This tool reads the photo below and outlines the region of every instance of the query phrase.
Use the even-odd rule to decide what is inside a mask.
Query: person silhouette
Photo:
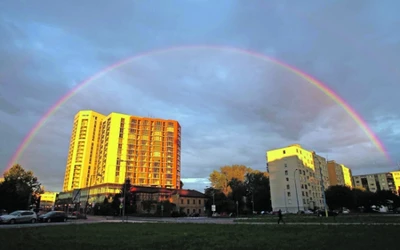
[[[279,209],[278,214],[278,224],[280,224],[280,222],[283,222],[284,225],[286,223],[284,222],[282,213],[281,209]]]

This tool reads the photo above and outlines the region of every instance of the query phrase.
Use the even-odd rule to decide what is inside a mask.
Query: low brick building
[[[200,192],[195,190],[177,189],[170,189],[151,187],[133,186],[130,191],[135,194],[136,198],[137,212],[140,213],[155,213],[159,204],[163,202],[168,201],[174,206],[174,211],[182,211],[188,215],[196,214],[203,215],[205,213],[204,209],[207,198],[204,194]]]

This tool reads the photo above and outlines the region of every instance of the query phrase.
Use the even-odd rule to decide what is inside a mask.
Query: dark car
[[[40,221],[38,222],[66,222],[68,218],[67,214],[65,212],[59,211],[52,211],[45,214],[39,216],[38,220]]]

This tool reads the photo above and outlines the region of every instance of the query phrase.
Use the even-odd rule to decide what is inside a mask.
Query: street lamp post
[[[245,191],[249,192],[247,194],[251,193],[251,196],[252,200],[251,198],[252,208],[252,212],[253,214],[255,210],[254,197],[254,193],[253,188],[248,189]]]
[[[252,190],[252,206],[253,214],[255,210],[254,197],[254,193]]]
[[[126,164],[128,162],[127,160],[123,160],[119,159],[120,164],[121,162],[125,162],[125,165],[126,163],[125,169],[125,178],[123,188],[123,193],[122,210],[122,222],[124,222],[125,216],[125,211],[126,207],[125,209],[126,201],[126,191],[127,193],[126,187],[127,181],[129,178],[128,179],[126,175],[127,173],[127,164]]]
[[[296,197],[298,212],[298,213],[300,212],[300,208],[298,195],[297,182],[295,174],[296,174],[296,170],[297,171],[300,169],[295,169],[294,172],[293,176],[294,176],[295,185]]]

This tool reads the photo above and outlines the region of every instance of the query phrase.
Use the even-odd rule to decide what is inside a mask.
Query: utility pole
[[[239,201],[236,201],[236,205],[237,209],[236,208],[237,212],[237,217],[239,217]]]
[[[123,160],[119,159],[120,163],[125,162],[125,178],[123,188],[123,192],[122,209],[122,222],[124,222],[125,217],[125,213],[126,197],[126,190],[127,192],[126,188],[127,180],[128,182],[129,178],[128,179],[126,175],[127,173],[127,160]]]
[[[288,212],[287,203],[286,190],[282,191],[284,192],[285,208],[285,212]]]
[[[255,209],[253,208],[255,208],[254,199],[254,193],[252,190],[252,209],[254,214]]]
[[[122,211],[122,222],[124,222],[125,217],[125,213],[126,197],[126,187],[127,179],[125,179],[123,190],[123,195],[122,208],[123,206]]]

